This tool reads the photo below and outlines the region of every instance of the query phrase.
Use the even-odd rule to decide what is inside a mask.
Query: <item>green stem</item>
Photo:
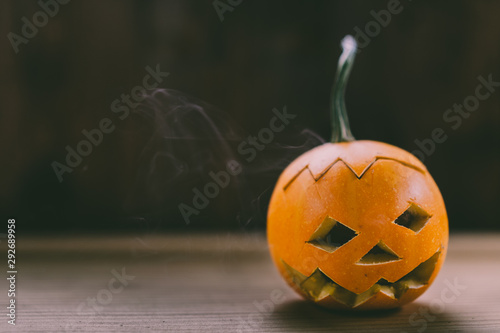
[[[339,59],[336,76],[332,92],[331,113],[332,136],[331,141],[333,143],[354,141],[355,139],[351,132],[345,105],[345,90],[347,83],[354,61],[357,48],[356,40],[352,36],[348,35],[342,39],[341,43],[343,51]]]

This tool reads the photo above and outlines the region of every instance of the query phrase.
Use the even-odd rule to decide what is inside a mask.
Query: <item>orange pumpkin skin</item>
[[[383,143],[372,141],[354,141],[339,143],[327,143],[304,154],[291,163],[280,176],[272,196],[268,213],[268,239],[271,255],[278,269],[289,285],[306,298],[328,308],[361,310],[394,308],[414,300],[426,290],[435,278],[445,258],[448,242],[448,221],[444,203],[439,189],[424,165],[413,155],[399,148]],[[325,234],[332,223],[354,234],[353,238],[342,244],[329,244],[323,240],[336,235],[333,228],[327,238]],[[392,255],[391,260],[387,259],[388,254],[367,255],[378,243]],[[398,218],[408,209],[410,217],[403,221]],[[320,241],[313,240],[315,234],[323,237]]]

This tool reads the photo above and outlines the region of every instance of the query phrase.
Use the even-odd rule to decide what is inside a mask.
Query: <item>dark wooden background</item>
[[[9,31],[20,33],[23,15],[29,18],[40,9],[35,0],[0,1],[0,128],[0,206],[2,216],[15,216],[24,232],[85,231],[143,228],[150,229],[262,229],[265,225],[265,211],[272,187],[284,165],[329,136],[328,115],[329,94],[340,50],[339,39],[374,19],[369,12],[387,8],[387,1],[244,1],[220,21],[210,1],[180,0],[71,1],[16,54],[6,37]],[[500,79],[500,3],[493,1],[401,1],[404,8],[359,54],[348,88],[347,101],[353,132],[357,138],[384,141],[411,151],[416,148],[414,140],[427,138],[435,127],[445,128],[448,138],[425,162],[441,189],[449,212],[451,230],[498,229],[498,203],[500,199],[499,152],[500,92],[493,94],[455,131],[441,119],[445,110],[474,92],[479,75]],[[216,123],[222,140],[201,135],[202,117],[176,120],[162,116],[154,122],[136,112],[116,127],[81,165],[60,184],[51,167],[51,162],[64,160],[66,144],[74,147],[82,138],[81,130],[94,128],[103,117],[113,117],[109,103],[142,82],[146,66],[157,66],[171,74],[160,87],[178,90],[190,96],[191,105],[203,105],[205,114]],[[235,148],[240,141],[267,125],[274,107],[281,109],[284,105],[298,117],[253,162],[245,165],[244,172],[186,227],[177,206],[192,199],[192,188],[206,184],[209,171],[222,169],[226,160],[237,155]],[[168,114],[168,105],[159,109]]]

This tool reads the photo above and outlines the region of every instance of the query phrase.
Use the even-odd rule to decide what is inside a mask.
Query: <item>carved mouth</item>
[[[349,291],[335,282],[318,268],[309,276],[302,274],[281,260],[284,266],[287,270],[293,282],[312,300],[317,302],[330,296],[335,300],[349,307],[354,308],[365,302],[380,292],[396,300],[400,299],[409,289],[418,289],[428,284],[440,255],[440,250],[431,257],[427,260],[423,262],[402,278],[392,283],[382,278],[366,291],[359,294]]]

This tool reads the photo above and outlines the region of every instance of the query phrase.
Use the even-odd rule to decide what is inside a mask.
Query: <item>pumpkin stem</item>
[[[333,87],[331,101],[331,115],[332,135],[331,142],[333,143],[354,141],[355,139],[351,132],[344,99],[346,86],[354,61],[357,48],[357,44],[355,39],[350,35],[343,38],[341,44],[343,51],[339,59],[338,64],[337,71]]]

